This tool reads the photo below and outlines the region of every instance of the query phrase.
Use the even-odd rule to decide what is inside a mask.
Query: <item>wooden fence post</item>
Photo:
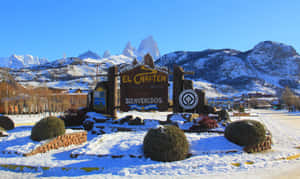
[[[173,67],[173,111],[174,113],[183,112],[183,109],[180,107],[179,102],[179,96],[182,90],[183,90],[184,72],[183,68],[178,66],[174,64]]]
[[[199,89],[195,89],[196,94],[197,92],[198,97],[199,101],[198,99],[198,104],[196,108],[196,112],[200,114],[204,111],[205,99],[205,92]]]
[[[108,87],[107,96],[108,94],[107,109],[108,107],[107,111],[110,116],[115,119],[117,116],[117,108],[116,110],[117,104],[117,78],[118,68],[117,66],[113,66],[109,68],[108,73]]]

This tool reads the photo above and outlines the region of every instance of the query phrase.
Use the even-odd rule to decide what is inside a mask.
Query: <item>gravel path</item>
[[[276,111],[271,113],[268,111],[261,110],[257,112],[261,115],[259,116],[264,116],[264,119],[260,119],[269,127],[267,128],[272,128],[273,133],[272,134],[273,136],[278,135],[282,135],[286,136],[285,138],[289,139],[289,141],[290,145],[299,146],[300,146],[300,140],[299,135],[294,135],[296,134],[300,134],[300,113],[289,113],[280,111]],[[271,173],[269,174],[271,175],[266,178],[279,179],[300,179],[300,163],[297,163],[292,166],[290,166],[287,168],[282,168],[278,170]],[[291,130],[281,130],[282,127],[286,127],[290,129]],[[271,122],[269,121],[274,120],[279,121],[277,122]],[[273,141],[279,143],[282,141]],[[276,113],[276,115],[273,114]]]

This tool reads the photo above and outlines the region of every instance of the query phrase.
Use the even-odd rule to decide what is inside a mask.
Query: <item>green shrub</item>
[[[225,121],[230,120],[230,117],[228,112],[226,111],[228,110],[223,109],[217,112],[219,116],[219,121]]]
[[[158,161],[168,162],[182,160],[186,158],[188,154],[189,150],[189,145],[185,135],[184,132],[177,127],[175,126],[168,126],[168,125],[163,127],[155,129],[150,129],[146,135],[143,142],[143,148],[145,157],[149,157],[153,160]]]
[[[240,120],[231,123],[226,127],[225,132],[225,137],[230,141],[236,144],[243,146],[255,145],[264,141],[266,136],[266,130],[264,126],[264,125],[257,121],[253,120]]]
[[[65,127],[64,122],[60,119],[56,117],[51,116],[49,117],[43,118],[43,119],[36,123],[31,132],[31,139],[36,141],[40,141],[48,139],[59,136],[65,134]]]
[[[14,122],[8,117],[6,116],[0,116],[0,127],[1,127],[6,130],[10,130],[15,128]]]
[[[244,113],[245,111],[245,110],[244,106],[239,104],[240,105],[234,105],[233,109],[241,113]]]
[[[245,110],[244,106],[240,106],[239,108],[239,112],[242,113],[246,112],[245,111]]]

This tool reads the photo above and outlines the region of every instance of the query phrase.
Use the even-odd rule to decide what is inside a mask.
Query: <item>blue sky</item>
[[[12,54],[30,54],[36,56],[45,57],[51,60],[62,58],[64,53],[68,56],[76,56],[88,50],[94,51],[100,55],[107,49],[113,54],[120,54],[128,41],[131,41],[132,45],[137,47],[140,41],[150,35],[154,37],[162,54],[174,51],[182,50],[197,51],[209,48],[217,49],[224,48],[232,48],[244,51],[249,49],[261,41],[270,40],[281,42],[292,45],[300,52],[300,1],[296,0],[283,1],[271,0],[157,0],[25,0],[0,0],[0,57],[6,57]]]

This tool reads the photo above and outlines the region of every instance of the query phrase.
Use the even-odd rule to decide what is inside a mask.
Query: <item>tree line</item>
[[[289,89],[291,88],[286,87],[281,96],[281,98],[282,102],[286,105],[290,112],[291,111],[300,110],[300,97],[298,96]]]

